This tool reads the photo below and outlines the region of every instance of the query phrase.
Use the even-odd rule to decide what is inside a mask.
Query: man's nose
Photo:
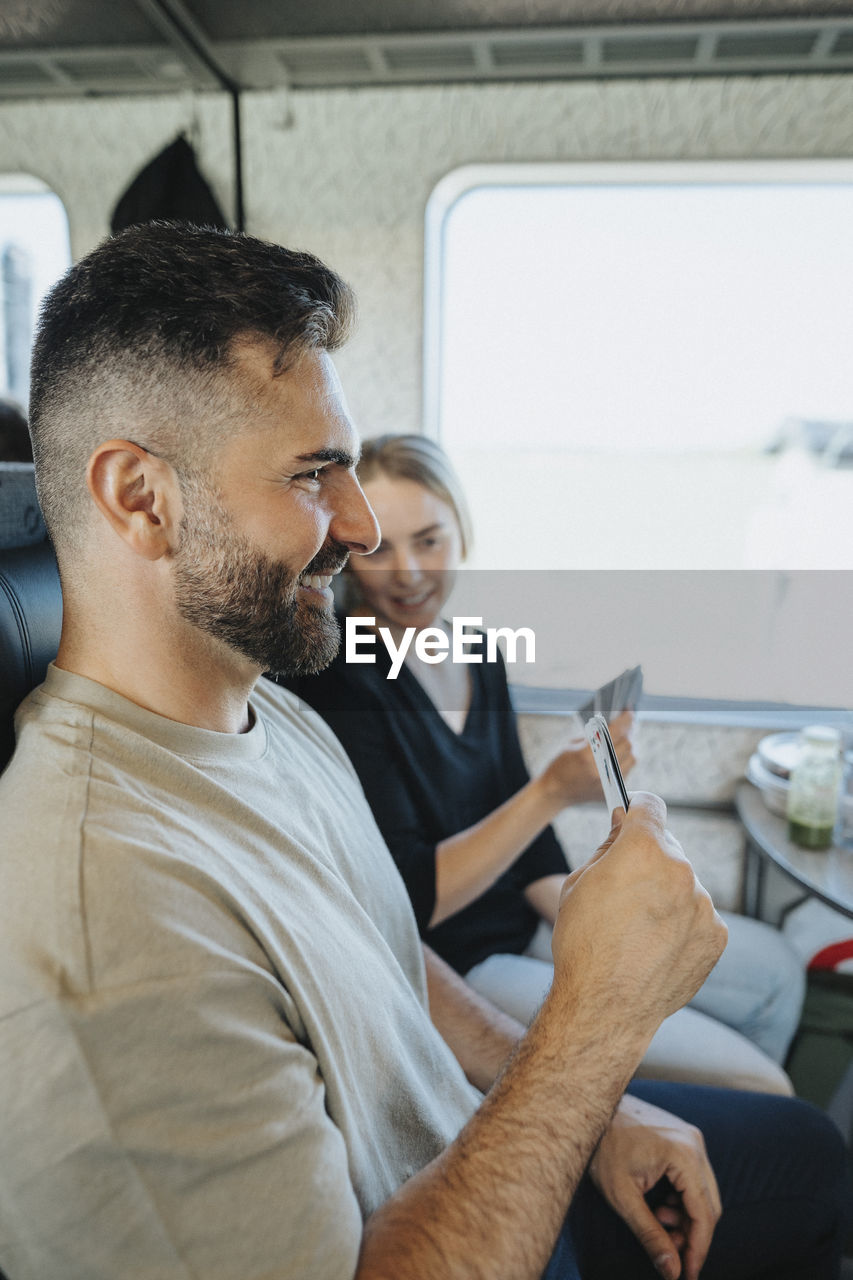
[[[354,554],[367,554],[375,550],[380,540],[379,525],[355,475],[348,477],[330,525],[329,532],[334,539],[344,545]]]

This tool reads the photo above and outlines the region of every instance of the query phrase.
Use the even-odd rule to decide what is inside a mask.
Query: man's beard
[[[301,573],[259,551],[248,538],[235,531],[231,518],[205,480],[185,475],[180,480],[185,512],[181,527],[181,540],[174,562],[176,605],[181,616],[189,623],[226,644],[265,671],[278,675],[305,675],[320,672],[332,661],[340,645],[340,629],[333,611],[321,602],[314,608],[307,593],[299,588],[300,579],[315,574],[329,574],[341,568],[349,555],[345,547],[335,542],[327,543]]]

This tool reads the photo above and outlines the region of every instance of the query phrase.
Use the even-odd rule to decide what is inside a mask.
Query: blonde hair
[[[466,556],[472,544],[472,530],[469,510],[461,484],[445,452],[437,442],[423,435],[389,433],[363,442],[361,458],[357,470],[359,480],[364,484],[380,474],[415,482],[447,504],[453,512],[460,532],[462,557]]]

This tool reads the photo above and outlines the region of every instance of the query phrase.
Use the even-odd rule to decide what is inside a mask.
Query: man
[[[683,1114],[713,1115],[730,1205],[707,1255],[721,1201],[697,1129],[623,1092],[658,1023],[693,995],[724,946],[724,929],[650,797],[640,795],[595,860],[569,880],[554,935],[555,980],[541,1012],[482,1103],[457,1062],[484,1088],[516,1030],[466,1006],[451,976],[430,959],[432,1009],[457,1058],[428,1019],[422,952],[408,901],[341,748],[311,711],[258,677],[264,670],[309,671],[330,660],[337,643],[328,582],[350,553],[370,552],[378,531],[352,471],[358,446],[329,354],[344,339],[353,306],[347,288],[319,262],[246,237],[156,224],[129,230],[88,255],[56,287],[45,308],[33,363],[31,421],[40,496],[61,569],[65,615],[57,663],[19,712],[17,751],[0,785],[5,834],[0,886],[0,1082],[6,1111],[0,1153],[0,1264],[12,1280],[180,1277],[310,1280],[458,1277],[509,1280],[585,1276],[697,1275],[708,1254],[719,1276],[752,1275],[784,1258],[811,1280],[835,1274],[841,1144],[815,1112],[789,1100],[682,1090]],[[583,1175],[590,1176],[631,1229],[625,1229]],[[760,1143],[740,1167],[730,1154]],[[577,1188],[570,1232],[560,1230]]]

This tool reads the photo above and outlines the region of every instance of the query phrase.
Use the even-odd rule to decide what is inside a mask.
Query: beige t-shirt
[[[364,1217],[453,1138],[475,1108],[477,1096],[428,1019],[420,943],[406,893],[342,749],[323,722],[293,696],[262,680],[251,698],[254,726],[242,736],[214,733],[157,717],[94,682],[51,667],[46,682],[25,701],[18,714],[16,755],[0,782],[0,1267],[17,1280],[116,1280],[202,1277],[206,1280],[334,1280],[354,1274]]]

